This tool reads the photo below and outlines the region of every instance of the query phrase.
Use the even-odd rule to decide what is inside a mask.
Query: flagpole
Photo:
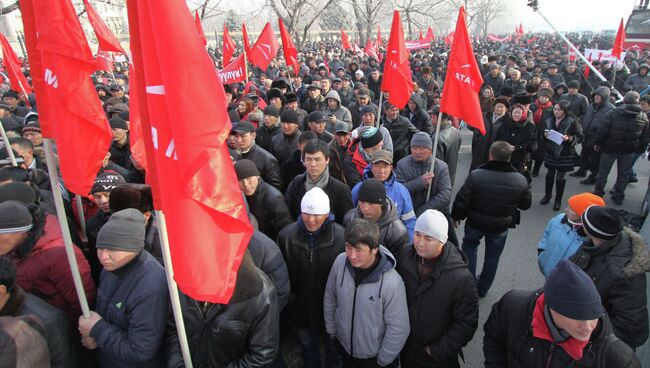
[[[76,291],[84,318],[90,318],[90,311],[75,255],[72,242],[65,210],[63,203],[57,168],[54,159],[54,155],[52,146],[52,142],[50,138],[46,138],[43,140],[46,156],[46,161],[51,187],[53,194],[55,206],[64,243],[67,257],[74,283]]]
[[[430,174],[434,172],[438,144],[440,127],[442,116],[442,111],[439,111],[438,116],[438,120],[436,126],[434,141],[432,152],[432,159],[431,164],[429,170]],[[426,202],[428,202],[430,197],[430,193],[433,181],[433,179],[429,184],[426,197]]]
[[[249,79],[248,74],[248,69],[247,65],[248,63],[246,51],[245,47],[244,45],[243,51],[244,57],[244,61],[245,79],[245,83],[248,83]]]
[[[383,102],[382,104],[383,98],[383,91],[380,90],[380,96],[378,104],[378,109],[376,125],[377,129],[380,129],[380,122],[382,110],[382,108]]]
[[[193,368],[184,322],[182,315],[182,311],[180,303],[178,288],[173,276],[174,274],[172,260],[170,252],[168,236],[164,214],[161,210],[155,210],[156,218],[159,229],[165,268],[170,296],[171,304],[182,354],[184,362],[186,368]]]
[[[84,214],[83,209],[83,205],[81,196],[77,193],[75,196],[75,201],[76,203],[79,220],[81,232],[81,239],[84,243],[88,241],[86,227]]]
[[[14,153],[12,149],[8,138],[6,132],[2,123],[0,123],[0,133],[4,142],[4,145],[10,159],[11,164],[15,167],[17,166],[17,162]]]

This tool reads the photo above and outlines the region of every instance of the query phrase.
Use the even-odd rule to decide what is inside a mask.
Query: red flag
[[[246,64],[243,52],[240,56],[235,59],[228,65],[221,70],[216,72],[220,79],[223,84],[230,84],[240,82],[246,80]]]
[[[625,32],[624,27],[623,20],[621,17],[621,19],[615,40],[613,46],[611,55],[616,58],[619,59],[621,58],[621,54],[624,49],[625,36]]]
[[[297,57],[297,50],[293,43],[289,34],[285,28],[282,19],[278,19],[280,32],[282,41],[283,52],[285,60],[287,66],[293,66],[294,73],[298,74],[299,67]]]
[[[349,49],[353,48],[352,47],[350,43],[348,35],[347,35],[343,29],[340,29],[341,34],[342,48],[346,50]]]
[[[435,40],[435,36],[434,34],[431,26],[429,26],[427,31],[426,38],[428,40],[431,42]]]
[[[370,38],[368,38],[366,44],[364,48],[364,53],[369,56],[373,57],[378,60],[377,51],[375,47],[375,46]]]
[[[465,11],[462,5],[459,10],[454,39],[451,49],[451,55],[448,61],[447,70],[440,106],[440,111],[461,119],[471,126],[480,130],[482,134],[486,134],[478,95],[480,88],[483,83],[482,77],[476,61],[469,37],[465,21]]]
[[[227,65],[231,63],[234,54],[236,50],[236,46],[234,42],[228,32],[227,26],[228,25],[224,24],[223,40],[222,57],[222,61],[223,65]]]
[[[39,114],[42,114],[41,125],[47,125],[47,134],[43,131],[45,137],[54,139],[57,145],[61,171],[66,187],[76,194],[85,195],[89,192],[112,140],[111,130],[101,104],[89,75],[95,71],[95,62],[72,3],[66,0],[37,1],[21,0],[20,4],[25,27],[26,41],[31,66],[38,66],[31,71],[35,73],[43,72],[44,79],[36,81]]]
[[[145,170],[145,174],[148,175],[149,170],[143,129],[140,108],[140,97],[138,93],[131,93],[129,101],[129,139],[132,158]],[[131,91],[137,91],[140,87],[136,84],[142,82],[133,76],[130,80],[129,87]],[[133,58],[131,58],[129,64],[129,75],[132,76],[136,74],[133,65]]]
[[[250,54],[251,49],[248,36],[246,27],[245,23],[242,23],[242,30],[244,47],[246,54]]]
[[[95,10],[89,3],[88,0],[84,0],[84,2],[88,18],[90,23],[93,28],[99,44],[99,49],[106,51],[110,51],[122,53],[124,54],[125,52],[119,41]]]
[[[113,59],[110,53],[103,51],[99,50],[96,56],[96,70],[101,70],[106,71],[110,73],[112,73],[114,69]]]
[[[207,41],[198,12],[198,10],[195,11],[195,16],[194,21],[195,19],[195,24],[198,34],[204,45],[205,46],[207,45]]]
[[[270,62],[277,54],[279,47],[276,37],[271,27],[270,23],[267,23],[263,29],[251,51],[248,58],[252,64],[257,66],[263,70],[265,70]]]
[[[589,77],[590,73],[590,69],[589,65],[585,64],[585,69],[583,73],[585,79],[587,79]],[[589,53],[588,60],[591,64],[592,59],[592,55],[590,54]]]
[[[28,94],[32,92],[32,90],[21,68],[22,63],[20,61],[4,35],[0,33],[0,41],[2,45],[3,57],[3,64],[7,72],[11,85],[12,89],[20,93]]]
[[[377,48],[383,48],[383,42],[380,28],[378,25],[377,34]]]
[[[452,31],[445,37],[444,42],[447,45],[452,44],[454,40],[454,37],[455,33],[456,32]]]
[[[413,87],[407,49],[406,51],[402,25],[400,19],[399,11],[395,10],[393,17],[390,35],[387,47],[383,79],[381,87],[381,91],[389,91],[388,102],[402,109],[407,103],[413,91]]]
[[[419,33],[419,37],[418,40],[421,41],[425,40],[424,39],[424,37],[422,32],[420,29]]]
[[[247,216],[243,200],[225,142],[231,126],[226,108],[223,87],[200,41],[194,36],[195,26],[184,0],[161,0],[155,1],[133,0],[128,2],[132,50],[136,72],[136,85],[141,102],[143,132],[153,132],[145,135],[149,160],[153,162],[158,177],[165,180],[158,180],[161,201],[156,203],[156,208],[162,208],[165,214],[175,278],[181,291],[190,297],[202,301],[226,304],[230,299],[235,287],[237,272],[252,232]],[[170,112],[178,103],[192,105],[192,110],[180,116]],[[195,88],[197,79],[206,82],[199,92]]]
[[[353,43],[352,46],[353,52],[356,54],[363,52],[362,51],[356,43]]]

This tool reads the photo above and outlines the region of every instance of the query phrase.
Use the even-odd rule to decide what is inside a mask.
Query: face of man
[[[548,69],[547,70],[548,74],[551,75],[555,75],[557,72],[557,68],[550,68]]]
[[[374,81],[378,81],[378,80],[380,76],[380,75],[379,71],[372,71],[371,73],[371,77]]]
[[[276,117],[272,115],[268,115],[266,114],[264,115],[263,116],[263,122],[266,127],[270,127],[275,126],[279,119],[279,118]]]
[[[120,98],[124,96],[125,94],[123,90],[111,90],[111,94],[113,97]]]
[[[29,234],[26,230],[25,232],[19,232],[3,234],[0,234],[0,256],[4,256],[12,252],[15,248],[24,243],[27,238]]]
[[[335,134],[335,138],[338,145],[342,147],[347,147],[350,137],[350,133],[338,132]]]
[[[512,118],[515,122],[519,122],[521,119],[523,115],[523,113],[522,109],[518,108],[516,108],[512,110]]]
[[[228,106],[232,101],[232,97],[233,97],[231,93],[225,93],[226,98],[226,102]]]
[[[574,88],[568,88],[568,94],[572,96],[576,95],[578,93],[578,89]]]
[[[306,228],[310,232],[314,232],[318,230],[323,224],[326,220],[328,218],[329,214],[314,215],[312,214],[301,213],[301,217]]]
[[[588,320],[584,321],[571,319],[560,314],[556,312],[552,309],[549,309],[552,317],[554,321],[558,328],[565,330],[572,337],[579,341],[589,341],[591,335],[596,328],[598,324],[598,319],[592,320]]]
[[[642,109],[642,111],[648,113],[646,112],[650,111],[650,104],[648,102],[644,101],[640,101],[640,106]]]
[[[310,88],[308,92],[310,97],[313,99],[314,99],[318,98],[321,94],[321,93],[320,89],[316,88]]]
[[[496,77],[500,72],[500,69],[499,68],[495,68],[490,70],[490,73],[492,77]]]
[[[259,183],[259,176],[251,176],[251,177],[239,180],[239,186],[241,191],[247,196],[252,196],[255,192]]]
[[[126,130],[119,128],[112,128],[113,140],[115,142],[123,142],[126,138],[127,130]]]
[[[317,121],[313,122],[309,122],[309,126],[312,132],[313,132],[319,135],[323,133],[325,131],[326,123],[325,121]]]
[[[432,259],[438,257],[442,252],[444,244],[438,240],[424,233],[415,230],[413,241],[416,252],[419,256],[425,259]]]
[[[109,203],[110,193],[105,191],[103,192],[97,192],[92,194],[93,198],[93,200],[98,207],[102,212],[107,213],[110,211]]]
[[[375,222],[381,218],[382,210],[382,205],[378,204],[361,201],[359,201],[358,206],[364,218],[365,219],[372,222]]]
[[[25,161],[25,166],[30,166],[32,163],[34,159],[33,150],[28,148],[26,149],[21,146],[17,144],[14,144],[10,146],[21,156],[22,156]]]
[[[431,80],[432,78],[432,74],[430,73],[425,73],[422,75],[422,79],[427,82]]]
[[[415,102],[411,101],[408,101],[408,107],[411,112],[414,113],[417,111],[418,107],[418,106]]]
[[[368,105],[370,101],[370,97],[368,96],[357,96],[357,102],[359,106],[361,106]]]
[[[577,66],[573,64],[569,64],[567,67],[567,72],[570,73],[574,73],[576,71],[577,67]]]
[[[510,75],[511,79],[516,81],[520,79],[521,73],[520,75],[520,71],[516,70],[512,70],[510,73]]]
[[[346,79],[343,79],[341,83],[342,84],[342,88],[347,88],[345,89],[349,88],[350,84],[350,81]]]
[[[18,103],[18,99],[17,99],[14,97],[4,97],[3,100],[3,102],[10,106],[12,109],[16,107]]]
[[[122,267],[128,263],[134,258],[138,255],[138,253],[119,250],[108,249],[102,248],[97,248],[97,254],[98,258],[105,270],[110,271],[114,271]]]
[[[380,161],[373,164],[371,170],[373,174],[374,178],[375,178],[383,182],[385,182],[390,177],[392,170],[392,165],[385,162]]]
[[[342,82],[336,81],[332,83],[332,89],[337,90],[337,91],[341,89],[342,85]]]
[[[363,269],[367,269],[371,267],[374,263],[376,259],[378,248],[371,249],[367,244],[360,243],[355,246],[351,244],[346,242],[345,245],[345,252],[348,259],[351,265],[355,268]]]
[[[327,102],[329,109],[334,110],[335,110],[338,108],[339,102],[332,98],[328,98],[330,99],[327,99]]]
[[[431,156],[432,154],[432,150],[428,148],[422,147],[411,147],[411,149],[412,155],[416,162],[420,162],[425,160]]]
[[[252,132],[245,132],[247,133],[236,132],[237,142],[238,148],[244,151],[248,150],[252,145],[254,142],[256,133]]]
[[[646,68],[640,68],[638,72],[640,74],[638,75],[644,76],[648,74],[648,69]]]
[[[298,124],[291,123],[287,122],[283,122],[282,125],[282,131],[284,135],[288,135],[289,136],[294,134],[298,129]]]
[[[391,121],[397,118],[399,114],[399,108],[393,106],[389,108],[385,111],[387,119]]]
[[[228,147],[232,149],[236,149],[238,148],[237,139],[237,135],[235,134],[230,134],[227,139],[227,143]]]
[[[278,107],[276,108],[281,109],[282,105],[282,101],[280,98],[276,97],[273,97],[269,102],[270,105],[273,106]]]
[[[302,82],[302,78],[299,76],[294,76],[293,78],[293,82],[295,86],[301,86]]]
[[[303,161],[307,172],[311,179],[314,180],[321,176],[321,175],[325,170],[329,163],[329,158],[326,158],[322,152],[319,151],[315,153],[305,153]]]
[[[329,79],[325,79],[321,80],[321,89],[324,91],[329,91],[331,86],[331,83]]]

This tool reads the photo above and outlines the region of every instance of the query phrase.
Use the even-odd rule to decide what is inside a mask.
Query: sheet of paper
[[[559,132],[554,130],[550,130],[546,138],[551,141],[559,145],[561,145],[563,142],[563,134]]]

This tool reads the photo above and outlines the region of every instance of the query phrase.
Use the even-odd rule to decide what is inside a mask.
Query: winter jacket
[[[489,161],[489,162],[470,172],[465,182],[459,191],[454,201],[451,216],[456,221],[466,219],[469,226],[486,233],[500,233],[510,228],[514,228],[519,222],[519,210],[528,210],[531,206],[532,200],[531,193],[526,180],[510,163],[501,161]]]
[[[325,100],[332,99],[336,100],[338,103],[338,107],[335,109],[330,109],[327,103],[323,111],[324,115],[334,115],[336,118],[336,123],[332,124],[328,121],[325,129],[331,133],[335,133],[335,124],[339,122],[347,122],[351,128],[352,123],[352,119],[350,111],[346,107],[342,105],[340,96],[336,90],[331,90],[326,94]]]
[[[393,254],[397,254],[405,246],[407,246],[411,243],[408,231],[405,226],[400,220],[397,214],[395,205],[391,199],[388,197],[386,202],[382,207],[382,216],[374,223],[379,227],[380,233],[379,242]],[[359,207],[349,210],[344,219],[344,226],[347,226],[355,219],[364,217]]]
[[[648,129],[648,119],[645,113],[641,109],[639,105],[629,104],[625,104],[607,113],[602,124],[598,129],[595,145],[601,146],[601,152],[612,154],[619,154],[640,153],[644,152],[650,140],[650,129]]]
[[[571,115],[567,115],[560,121],[559,126],[556,126],[556,118],[553,116],[545,122],[547,129],[557,131],[564,135],[570,136],[568,140],[559,145],[552,141],[547,140],[546,145],[546,150],[544,158],[544,164],[547,168],[551,168],[565,172],[572,171],[579,158],[575,148],[576,144],[582,139],[582,128],[579,122]]]
[[[542,77],[545,78],[550,79],[552,88],[554,88],[561,84],[567,85],[562,75],[558,73],[555,74],[554,75],[546,74]]]
[[[271,139],[271,143],[270,148],[268,151],[277,159],[278,163],[282,163],[289,159],[294,151],[297,150],[298,142],[301,133],[298,129],[292,136],[288,136],[282,133],[276,135]],[[286,183],[290,182],[291,178],[287,181],[283,174],[282,176],[283,182]],[[280,164],[280,170],[282,175],[282,167]]]
[[[277,295],[272,283],[264,273],[255,267],[249,255],[245,255],[238,272],[234,292],[228,304],[214,304],[195,300],[180,291],[180,302],[192,361],[195,367],[218,368],[256,368],[269,367],[279,352],[279,311],[277,303]],[[182,368],[184,364],[174,319],[170,312],[165,345],[167,368]]]
[[[648,339],[649,329],[646,290],[646,273],[650,271],[650,254],[643,238],[638,234],[625,227],[625,230],[615,238],[595,247],[591,241],[586,241],[570,259],[591,277],[599,292],[604,306],[611,321],[616,335],[629,346],[635,348],[642,345]]]
[[[343,162],[348,155],[348,150],[351,144],[352,140],[350,138],[346,146],[340,146],[334,138],[328,145],[330,148],[331,153],[330,157],[329,170],[330,174],[336,178],[343,183],[347,184],[343,170]]]
[[[502,73],[498,73],[495,78],[491,73],[486,73],[483,77],[483,86],[489,86],[493,89],[494,93],[495,96],[499,96],[503,87],[505,80],[505,79]]]
[[[312,97],[307,97],[305,101],[302,103],[300,107],[308,113],[306,114],[308,114],[314,111],[322,111],[327,108],[327,103],[326,105],[325,97],[321,95],[320,95],[315,99],[310,98]]]
[[[409,101],[415,103],[417,107],[415,112],[411,112],[410,108],[406,107],[402,112],[402,116],[406,117],[418,130],[431,134],[433,130],[431,119],[429,115],[426,111],[426,105],[418,93],[412,93]]]
[[[632,91],[640,92],[647,88],[650,83],[650,73],[646,73],[646,75],[642,75],[638,74],[633,74],[628,77],[625,83]]]
[[[344,234],[344,227],[334,222],[331,214],[318,231],[311,233],[307,231],[301,218],[283,229],[278,236],[278,244],[286,262],[291,283],[291,295],[287,311],[294,325],[314,331],[320,331],[324,328],[323,309],[323,298],[328,276],[336,257],[343,252],[345,247]]]
[[[528,121],[522,122],[515,122],[509,117],[505,117],[502,124],[497,133],[496,140],[502,140],[507,142],[514,146],[515,149],[511,157],[511,162],[516,168],[523,167],[524,163],[529,159],[530,153],[534,151],[537,147],[537,138],[535,124]]]
[[[86,220],[86,231],[88,242],[87,241],[88,248],[87,257],[91,272],[92,277],[96,284],[98,283],[101,272],[103,268],[98,258],[96,248],[96,242],[97,236],[102,227],[107,223],[111,216],[111,212],[105,212],[98,210],[97,212]]]
[[[396,176],[394,172],[392,172],[387,181],[383,182],[387,195],[392,201],[395,207],[397,215],[402,222],[406,227],[411,241],[412,243],[414,229],[416,218],[410,194],[407,188],[396,180]],[[358,193],[362,183],[358,183],[352,190],[352,202],[355,207],[358,203]],[[372,164],[369,164],[364,171],[363,179],[366,180],[373,177],[372,170]]]
[[[486,368],[546,368],[582,367],[605,368],[615,367],[628,368],[640,368],[640,362],[631,349],[613,336],[611,324],[607,315],[600,319],[597,327],[592,334],[589,341],[584,350],[582,359],[575,361],[560,347],[550,341],[534,337],[532,327],[533,313],[537,299],[543,291],[517,291],[513,290],[504,295],[493,307],[484,327],[483,349]]]
[[[561,96],[557,102],[564,102],[568,103],[569,107],[569,111],[571,111],[578,119],[582,120],[582,119],[586,113],[587,108],[589,104],[587,97],[579,93],[572,95],[568,94],[570,93],[566,93]]]
[[[285,226],[294,221],[284,200],[283,194],[260,178],[258,186],[255,192],[250,196],[246,196],[247,201],[250,213],[252,213],[259,222],[259,230],[272,239],[276,239],[279,231]]]
[[[459,367],[458,356],[462,354],[462,349],[472,338],[478,326],[478,318],[479,310],[476,284],[460,251],[450,242],[444,245],[443,250],[430,275],[425,280],[420,280],[417,263],[422,261],[413,247],[404,247],[397,258],[398,262],[397,269],[404,281],[408,305],[411,331],[401,356],[402,368],[432,368]],[[425,352],[425,347],[429,347],[431,354]]]
[[[393,362],[399,355],[409,334],[408,313],[407,304],[403,281],[395,269],[395,257],[381,245],[377,254],[379,261],[372,273],[364,278],[357,287],[355,280],[355,271],[344,252],[336,258],[328,277],[324,298],[324,310],[326,333],[338,339],[345,352],[352,357],[362,359],[375,358],[380,366],[385,366]]]
[[[280,174],[278,161],[269,152],[253,143],[251,148],[246,152],[242,152],[238,160],[247,159],[253,161],[261,174],[261,178],[266,182],[279,190],[283,191],[283,183]]]
[[[169,299],[165,271],[156,259],[145,251],[141,251],[133,260],[115,271],[102,271],[97,297],[96,311],[103,318],[93,326],[89,335],[96,340],[99,351],[98,356],[101,367],[162,367],[164,363],[162,353]]]
[[[387,129],[391,135],[393,146],[393,152],[394,162],[397,162],[410,154],[410,141],[413,135],[418,132],[418,129],[406,118],[400,115],[397,116],[395,120],[389,122],[385,115],[383,115],[380,122],[381,126]]]
[[[361,124],[361,113],[360,111],[363,106],[360,106],[358,102],[352,102],[348,107],[349,110],[351,114],[353,128],[358,128]],[[378,106],[371,102],[370,101],[370,105],[374,106],[376,111],[378,110]]]
[[[30,233],[35,237],[30,237],[26,242],[36,241],[31,250],[24,258],[19,257],[15,249],[14,254],[16,261],[16,283],[26,292],[37,296],[54,306],[64,311],[72,323],[76,322],[81,314],[81,309],[70,269],[62,236],[56,216],[47,214],[43,224],[34,226],[44,226],[41,233],[34,229]],[[93,306],[96,294],[96,288],[91,276],[90,267],[81,250],[73,243],[73,249],[88,303]],[[16,250],[26,245],[25,243]]]
[[[330,204],[330,211],[334,216],[337,222],[342,225],[345,214],[354,206],[352,204],[350,188],[334,178],[330,176],[324,189],[322,188],[329,198]],[[302,199],[306,191],[305,183],[307,172],[295,177],[291,182],[288,187],[285,194],[285,199],[291,214],[291,219],[296,219],[301,213],[300,207]]]
[[[561,260],[567,259],[574,255],[585,240],[584,231],[575,229],[572,225],[567,222],[566,214],[562,213],[557,215],[550,220],[546,227],[537,247],[539,255],[538,264],[541,272],[547,277],[550,273]]]
[[[256,267],[265,273],[274,285],[278,296],[278,306],[280,311],[287,305],[290,293],[290,283],[286,264],[278,246],[276,242],[261,232],[256,229],[253,233],[247,249]]]
[[[435,209],[448,214],[451,198],[452,188],[447,164],[441,160],[436,159],[430,192],[430,197],[427,202],[426,197],[428,187],[420,177],[430,170],[432,157],[417,163],[411,154],[398,162],[396,166],[395,173],[397,180],[407,188],[411,196],[416,215],[418,216],[428,209]]]
[[[583,133],[583,137],[582,146],[592,148],[595,144],[598,130],[603,123],[608,112],[615,109],[615,106],[610,103],[609,100],[610,93],[608,87],[598,87],[594,93],[600,95],[603,100],[600,104],[591,103],[587,108],[585,115],[581,122]]]
[[[504,81],[502,89],[503,88],[510,88],[513,94],[513,96],[518,94],[521,93],[525,93],[526,91],[526,86],[527,82],[523,79],[515,80],[509,78]]]
[[[447,163],[452,187],[454,186],[457,165],[458,161],[458,155],[462,141],[459,130],[450,124],[440,125],[438,145],[436,152],[436,157]],[[432,138],[432,141],[435,137],[435,132]]]
[[[496,141],[496,135],[504,120],[505,116],[493,121],[493,113],[491,112],[484,115],[484,124],[486,132],[484,136],[478,129],[469,127],[473,131],[472,142],[472,161],[470,167],[470,171],[471,171],[485,163],[489,160],[489,149],[494,141]]]
[[[267,151],[271,151],[273,137],[277,136],[282,134],[282,130],[279,119],[276,125],[268,126],[261,124],[256,130],[255,143],[260,147]]]
[[[127,139],[125,143],[120,147],[116,142],[112,141],[109,150],[110,154],[111,154],[109,159],[110,161],[127,170],[130,170],[132,167],[130,145],[129,140],[130,138],[127,132]]]

